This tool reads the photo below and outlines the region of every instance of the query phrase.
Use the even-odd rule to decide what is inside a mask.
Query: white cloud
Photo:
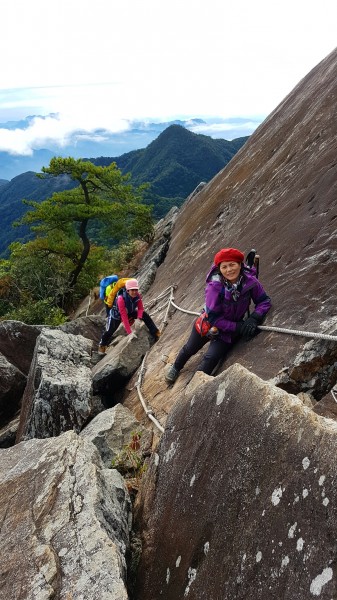
[[[180,117],[218,118],[218,128],[214,127],[214,136],[221,132],[221,122],[231,117],[253,117],[269,114],[307,73],[335,47],[335,0],[323,0],[318,4],[312,0],[276,0],[272,3],[268,0],[242,0],[236,3],[222,0],[184,0],[141,0],[95,0],[60,0],[47,10],[45,0],[2,0],[0,7],[1,28],[0,55],[4,57],[0,75],[0,123],[33,114],[47,115],[53,112],[59,116],[38,121],[25,131],[0,131],[0,147],[26,153],[33,147],[40,147],[52,138],[60,145],[65,143],[72,131],[79,129],[90,132],[98,128],[121,132],[132,119],[170,120]]]

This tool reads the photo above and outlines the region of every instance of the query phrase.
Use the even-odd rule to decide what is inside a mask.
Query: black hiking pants
[[[121,319],[113,319],[110,312],[108,316],[106,328],[102,335],[99,345],[103,346],[107,346],[110,342],[113,335],[117,329],[121,322]],[[158,330],[158,329],[154,322],[148,313],[144,311],[142,319],[149,330],[150,333],[154,338]],[[127,316],[133,319],[137,319],[137,311]]]
[[[175,368],[180,371],[189,359],[199,351],[205,344],[209,343],[209,346],[199,365],[197,370],[202,371],[210,375],[220,360],[225,358],[226,355],[233,344],[216,339],[209,339],[207,336],[203,337],[196,331],[194,323],[192,329],[189,339],[180,351],[174,363]]]

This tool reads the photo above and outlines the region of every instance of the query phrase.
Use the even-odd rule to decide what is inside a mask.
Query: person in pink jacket
[[[137,318],[143,320],[149,331],[155,341],[159,338],[160,334],[159,330],[150,316],[144,309],[141,295],[139,292],[139,285],[137,279],[130,279],[126,281],[125,287],[118,292],[112,307],[109,313],[107,321],[107,326],[100,340],[98,352],[101,354],[105,353],[106,348],[109,344],[113,335],[122,321],[126,332],[129,336],[132,332],[131,326]]]

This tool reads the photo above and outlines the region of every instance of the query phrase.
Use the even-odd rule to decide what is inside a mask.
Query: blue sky
[[[335,0],[281,0],[242,0],[237,2],[225,0],[169,0],[58,0],[54,3],[43,0],[2,0],[0,8],[1,27],[0,50],[2,61],[0,77],[0,150],[18,154],[29,154],[33,149],[48,147],[48,142],[64,146],[74,130],[90,133],[98,129],[116,132],[127,130],[132,120],[167,121],[177,118],[202,118],[210,123],[195,132],[231,139],[231,119],[243,118],[242,135],[247,135],[270,113],[305,75],[336,46],[335,26],[337,9]],[[27,129],[8,130],[1,127],[1,123],[18,120],[29,115],[52,115],[43,119],[35,119]]]

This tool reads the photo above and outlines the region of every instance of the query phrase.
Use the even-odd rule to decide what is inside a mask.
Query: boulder
[[[90,315],[77,318],[58,327],[62,331],[76,335],[80,335],[92,341],[97,345],[101,337],[106,321],[105,316],[94,315]]]
[[[1,450],[0,473],[0,510],[1,532],[0,579],[1,597],[15,600],[42,599],[51,598],[97,600],[127,600],[125,554],[128,544],[131,515],[129,497],[122,478],[116,470],[105,469],[94,446],[71,431],[56,438],[45,440],[29,440],[6,450]]]
[[[145,477],[137,503],[135,527],[142,539],[142,552],[136,585],[136,597],[144,600],[182,598],[236,600],[256,599],[263,600],[305,600],[316,597],[327,600],[337,597],[337,577],[335,567],[335,542],[337,533],[336,488],[337,467],[335,459],[337,432],[337,423],[316,414],[298,398],[262,380],[237,363],[219,375],[191,388],[190,394],[180,396],[168,417],[165,431]]]
[[[79,432],[83,427],[95,414],[92,391],[91,368],[91,350],[92,342],[82,336],[67,334],[59,330],[43,329],[37,341],[35,351],[24,394],[17,438],[17,442],[35,437],[40,438],[56,436],[65,431],[72,429]]]
[[[301,351],[295,358],[293,362],[273,379],[273,383],[285,390],[296,394],[302,391],[308,393],[319,401],[332,389],[337,382],[337,342],[320,339],[314,339],[306,343]],[[328,329],[327,333],[337,337],[336,324],[337,326],[337,318],[335,317],[330,320],[334,326],[333,330]]]
[[[131,412],[120,404],[103,412],[98,415],[84,428],[80,434],[82,438],[92,442],[97,448],[104,464],[107,467],[111,467],[112,460],[117,456],[124,446],[127,446],[130,442],[134,432],[140,433],[140,446],[139,453],[144,454],[149,453],[152,442],[152,433],[144,428],[135,418]]]
[[[36,339],[40,334],[43,326],[31,326],[18,321],[10,321],[0,321],[0,351],[6,358],[12,364],[25,375],[28,375],[35,347]]]
[[[111,405],[116,402],[114,400],[116,393],[128,380],[131,376],[139,367],[144,356],[149,349],[151,344],[150,335],[145,325],[136,321],[135,326],[136,339],[133,335],[127,336],[124,335],[115,337],[106,352],[106,356],[97,364],[92,368],[93,386],[94,394],[99,394],[108,399],[106,402]]]
[[[9,448],[15,445],[15,442],[20,418],[18,414],[10,421],[7,424],[0,428],[0,448]]]
[[[22,396],[25,388],[27,377],[1,354],[0,355],[0,427],[7,423],[13,416],[19,408]]]

